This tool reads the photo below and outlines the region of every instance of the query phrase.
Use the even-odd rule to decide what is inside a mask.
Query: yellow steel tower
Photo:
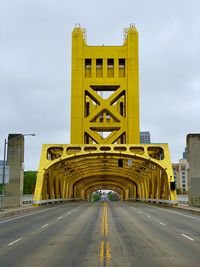
[[[71,144],[88,144],[92,143],[97,144],[135,144],[139,143],[139,101],[138,68],[138,32],[133,24],[125,33],[124,45],[120,46],[87,46],[85,38],[85,33],[83,29],[79,27],[75,27],[72,34],[72,86],[71,109]]]
[[[171,203],[176,199],[176,194],[173,173],[167,144],[139,144],[139,104],[138,65],[138,32],[133,24],[125,31],[123,46],[87,46],[85,36],[85,30],[79,26],[74,28],[72,35],[72,80],[71,103],[71,144],[44,144],[42,149],[33,204],[37,204],[74,199],[88,199],[93,190],[102,189],[108,189],[118,191],[121,198],[126,200],[135,199],[145,201]]]

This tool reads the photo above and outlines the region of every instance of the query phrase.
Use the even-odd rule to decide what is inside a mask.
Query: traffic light
[[[118,159],[118,167],[123,167],[123,160],[122,159]]]
[[[171,190],[175,190],[176,188],[175,182],[170,182],[170,188]]]

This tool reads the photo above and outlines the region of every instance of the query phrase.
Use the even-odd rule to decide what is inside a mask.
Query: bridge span
[[[37,177],[37,182],[34,200],[34,204],[44,203],[50,199],[77,199],[88,200],[91,193],[98,189],[112,189],[116,191],[120,194],[122,200],[138,200],[155,202],[166,201],[169,203],[174,203],[175,197],[174,190],[171,190],[172,180],[173,175],[169,157],[167,153],[167,144],[154,145],[153,143],[146,145],[69,145],[44,145],[42,151],[42,164]]]
[[[100,188],[113,189],[120,193],[121,200],[138,200],[156,202],[162,201],[171,204],[176,200],[175,186],[168,145],[164,144],[140,144],[139,92],[138,39],[138,33],[135,25],[131,24],[129,28],[125,29],[124,40],[122,46],[87,46],[85,30],[77,24],[72,33],[72,71],[71,94],[71,144],[49,144],[43,145],[34,198],[35,205],[47,202],[52,199],[76,199],[87,200],[92,192]]]

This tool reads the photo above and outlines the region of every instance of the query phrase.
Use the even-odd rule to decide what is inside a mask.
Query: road
[[[137,266],[142,267],[173,266],[190,267],[200,266],[200,216],[175,210],[170,208],[162,208],[154,206],[131,202],[101,202],[97,203],[77,202],[73,202],[56,206],[52,205],[39,207],[28,213],[21,215],[4,218],[0,218],[0,267],[65,267],[63,266],[71,267],[104,267],[108,266],[119,267],[132,267]]]

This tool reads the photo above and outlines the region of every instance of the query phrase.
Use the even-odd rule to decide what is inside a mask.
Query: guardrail
[[[179,204],[178,200],[173,200],[157,199],[144,199],[136,198],[136,201],[145,202],[151,203],[162,204],[174,205],[178,205]]]
[[[188,195],[177,195],[177,199],[179,204],[183,204],[188,205]]]
[[[29,204],[33,203],[33,195],[23,195],[22,200],[24,205],[25,204],[28,204],[31,203]]]
[[[161,204],[175,205],[182,204],[188,205],[188,196],[186,195],[178,195],[177,198],[177,200],[172,200],[154,199],[138,199],[140,198],[132,199],[130,200],[134,201],[138,201],[154,203]],[[23,204],[30,204],[28,203],[37,204],[46,204],[62,202],[67,201],[81,201],[81,199],[73,199],[75,198],[67,199],[61,199],[63,198],[55,199],[49,199],[45,200],[33,201],[33,195],[24,195],[23,198]]]
[[[35,205],[47,204],[52,203],[66,202],[77,201],[83,201],[83,200],[79,198],[74,198],[66,199],[58,198],[60,199],[56,198],[58,199],[50,199],[42,200],[34,201],[34,199],[32,203]]]

